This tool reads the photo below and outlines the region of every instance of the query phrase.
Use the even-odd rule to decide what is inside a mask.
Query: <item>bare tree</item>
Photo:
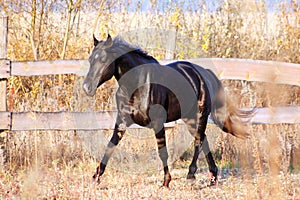
[[[99,5],[98,11],[97,12],[97,16],[94,22],[93,28],[93,32],[94,34],[97,27],[98,23],[98,22],[103,12],[105,6],[104,2],[106,1],[104,0],[100,0]]]
[[[32,0],[32,9],[31,18],[30,37],[30,41],[31,43],[34,60],[38,60],[40,56],[40,46],[42,30],[43,25],[43,21],[45,9],[45,4],[44,0],[41,1],[40,4],[40,9],[38,14],[37,4],[37,0]],[[39,21],[38,23],[38,19],[39,17]]]
[[[70,34],[71,29],[77,15],[80,12],[82,0],[77,0],[79,1],[75,2],[72,0],[66,0],[67,8],[68,12],[67,13],[67,20],[66,25],[64,38],[63,47],[61,54],[61,59],[65,59],[66,51]],[[72,22],[72,26],[71,24]]]

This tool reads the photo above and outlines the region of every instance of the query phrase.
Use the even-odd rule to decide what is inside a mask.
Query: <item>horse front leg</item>
[[[100,183],[100,176],[104,173],[107,163],[119,142],[122,138],[125,132],[125,127],[120,127],[117,122],[115,125],[114,132],[106,148],[104,156],[101,161],[99,166],[97,167],[96,172],[93,176],[93,179],[99,183]]]
[[[169,187],[169,184],[171,180],[171,174],[170,174],[167,162],[168,158],[168,154],[166,144],[165,129],[163,128],[155,135],[157,140],[158,150],[159,156],[162,161],[164,170],[164,181],[163,186],[165,187]]]

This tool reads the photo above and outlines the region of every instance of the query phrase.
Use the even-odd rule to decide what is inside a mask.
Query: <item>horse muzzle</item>
[[[83,83],[83,86],[82,86],[85,92],[88,96],[94,96],[96,92],[96,89],[93,88],[92,84]]]

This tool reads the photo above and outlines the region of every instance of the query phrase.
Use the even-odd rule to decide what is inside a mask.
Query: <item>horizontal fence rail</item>
[[[300,64],[289,63],[268,61],[253,60],[241,59],[231,59],[213,58],[211,59],[191,59],[190,61],[210,69],[214,71],[220,79],[243,80],[249,81],[268,82],[279,84],[283,84],[294,85],[300,86]]]
[[[86,60],[59,60],[55,61],[43,61],[21,62],[12,62],[11,65],[11,75],[14,76],[33,76],[41,75],[62,74],[75,74],[84,76],[87,72],[89,65],[88,61]]]
[[[300,64],[287,63],[281,62],[265,61],[241,59],[206,58],[200,58],[196,59],[189,59],[189,61],[209,69],[213,70],[220,79],[243,80],[252,81],[267,82],[300,86]],[[84,76],[87,73],[89,66],[88,60],[60,60],[56,61],[48,61],[26,62],[11,62],[11,76],[29,76],[38,75],[61,74],[76,74],[80,76]],[[160,63],[165,64],[173,61],[163,60]],[[7,77],[6,73],[1,75]]]
[[[92,130],[109,129],[113,129],[117,113],[117,111],[86,112],[69,112],[26,112],[20,113],[0,112],[0,129],[9,129],[13,131],[30,130]],[[258,108],[250,123],[255,124],[279,124],[277,123],[293,124],[300,123],[300,106],[298,107],[288,107],[266,108]],[[165,123],[165,127],[170,128],[174,127],[178,124],[183,124],[182,120],[178,120],[174,122]],[[135,124],[128,128],[143,128]],[[210,123],[213,123],[212,120],[209,120]]]

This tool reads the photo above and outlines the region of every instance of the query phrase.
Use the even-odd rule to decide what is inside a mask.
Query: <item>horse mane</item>
[[[146,59],[151,60],[158,62],[155,58],[148,54],[149,53],[145,51],[138,46],[136,45],[131,44],[127,42],[119,35],[115,37],[113,41],[113,45],[116,46],[123,48],[125,48],[128,53],[134,53]]]

